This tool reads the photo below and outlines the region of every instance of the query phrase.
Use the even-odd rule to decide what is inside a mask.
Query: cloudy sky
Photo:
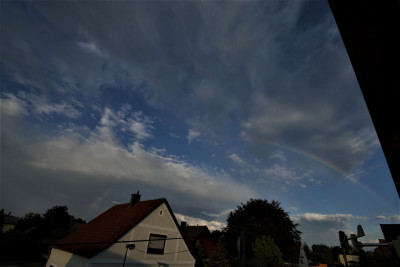
[[[193,224],[207,224],[212,230],[223,227],[227,213],[252,197],[280,201],[282,206],[300,226],[303,240],[309,244],[323,243],[338,246],[338,231],[355,232],[357,224],[363,224],[367,236],[361,240],[368,241],[382,238],[379,223],[400,223],[399,199],[359,87],[329,6],[324,1],[23,1],[1,1],[1,207],[19,217],[30,211],[42,213],[54,205],[67,205],[72,215],[90,220],[116,203],[128,202],[131,194],[140,190],[143,199],[167,198],[178,218]]]

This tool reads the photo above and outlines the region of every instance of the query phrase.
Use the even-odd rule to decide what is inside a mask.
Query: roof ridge
[[[143,200],[137,202],[137,203],[150,202],[155,201],[159,201],[161,200],[166,201],[166,198],[159,198],[155,199]],[[115,206],[122,205],[126,205],[131,203],[127,202],[126,203],[122,203],[114,205]]]

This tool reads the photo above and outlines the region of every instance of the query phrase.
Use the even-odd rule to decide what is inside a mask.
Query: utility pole
[[[348,267],[347,256],[346,251],[349,247],[347,235],[342,231],[339,231],[339,239],[340,243],[343,253],[345,263],[346,267]]]
[[[245,239],[246,239],[245,235],[245,231],[243,227],[241,228],[240,239],[240,266],[242,267],[246,267],[246,248]]]

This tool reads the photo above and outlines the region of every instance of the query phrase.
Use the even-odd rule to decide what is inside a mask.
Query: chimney
[[[183,228],[187,227],[187,223],[185,221],[181,221],[181,228]]]
[[[139,190],[136,194],[131,194],[131,198],[128,208],[132,207],[135,204],[140,201],[141,195],[139,194]]]

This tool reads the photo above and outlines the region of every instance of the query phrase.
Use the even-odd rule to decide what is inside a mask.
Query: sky
[[[184,220],[191,224],[207,225],[212,230],[224,228],[227,213],[252,198],[279,201],[302,232],[302,240],[308,244],[339,245],[338,230],[354,233],[358,224],[363,225],[366,236],[359,241],[370,242],[383,237],[379,224],[400,223],[399,198],[356,78],[327,1],[1,1],[0,47],[1,111],[1,207],[18,217],[30,212],[43,213],[54,205],[66,205],[73,216],[90,220],[115,204],[128,202],[131,194],[139,190],[143,200],[161,198],[167,199],[179,221]]]

